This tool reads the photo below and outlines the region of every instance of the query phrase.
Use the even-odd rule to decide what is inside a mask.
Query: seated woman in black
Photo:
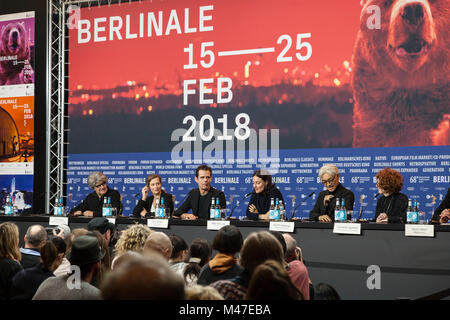
[[[375,218],[377,223],[405,223],[406,219],[406,213],[408,205],[408,197],[400,192],[403,185],[403,181],[401,173],[395,170],[389,168],[385,168],[376,174],[378,192],[383,195],[377,202]]]
[[[160,176],[156,174],[152,174],[147,177],[146,184],[142,189],[142,197],[137,204],[133,211],[133,216],[138,217],[147,218],[155,216],[155,209],[157,203],[161,204],[161,199],[163,199],[164,204],[166,211],[166,216],[170,216],[173,211],[174,207],[173,200],[173,196],[162,189],[162,180]],[[152,192],[152,196],[147,196],[150,190]]]
[[[272,178],[270,174],[266,171],[257,170],[253,176],[253,185],[254,189],[248,207],[246,211],[247,218],[254,220],[268,220],[271,201],[271,198],[275,199],[277,198],[284,203],[284,200],[282,195],[278,188],[272,183]]]

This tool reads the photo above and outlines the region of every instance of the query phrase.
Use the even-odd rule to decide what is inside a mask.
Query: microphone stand
[[[367,208],[370,203],[371,203],[382,194],[378,193],[366,204],[366,205],[363,209],[362,205],[360,211],[357,221],[358,222],[362,222],[361,219],[362,214],[366,208]]]
[[[231,210],[230,214],[227,219],[230,220],[232,219],[232,215],[234,210],[240,205],[240,201],[241,201],[248,198],[253,192],[251,192],[246,194],[241,198],[241,199],[236,202],[236,204]],[[234,217],[233,219],[235,219]]]
[[[289,221],[293,221],[293,219],[296,209],[300,206],[305,203],[307,199],[311,197],[311,196],[315,194],[315,192],[310,193],[307,197],[303,199],[303,201],[293,209],[291,216],[289,220]]]

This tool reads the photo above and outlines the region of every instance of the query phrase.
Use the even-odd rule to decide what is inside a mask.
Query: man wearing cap
[[[71,252],[69,253],[68,258],[75,272],[73,274],[60,277],[52,277],[45,280],[39,287],[32,300],[96,300],[100,299],[100,293],[99,289],[91,285],[101,267],[101,260],[105,254],[100,247],[97,238],[87,235],[76,238],[73,242]]]

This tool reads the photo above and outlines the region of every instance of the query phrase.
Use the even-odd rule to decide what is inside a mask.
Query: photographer
[[[119,237],[119,234],[117,230],[115,225],[109,222],[107,218],[101,217],[96,217],[89,222],[87,226],[88,231],[98,231],[102,234],[105,239],[108,245],[111,261],[113,258],[113,249]]]

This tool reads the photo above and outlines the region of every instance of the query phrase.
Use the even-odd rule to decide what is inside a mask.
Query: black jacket
[[[433,215],[432,220],[437,221],[441,220],[440,219],[440,216],[439,216],[443,210],[448,209],[450,208],[450,188],[449,188],[446,195],[444,199],[440,204],[436,210],[435,210]]]
[[[334,222],[334,212],[336,204],[336,198],[345,198],[345,206],[347,210],[353,210],[354,202],[354,196],[353,192],[347,189],[340,183],[333,193],[327,190],[320,192],[314,207],[310,212],[310,219],[317,221],[319,216],[327,214]],[[324,197],[327,195],[332,195],[334,196],[329,203],[325,207],[324,201]]]
[[[406,223],[406,215],[408,204],[408,198],[406,195],[399,193],[394,193],[385,198],[384,194],[377,202],[376,210],[375,219],[379,216],[380,213],[386,213],[388,217],[388,223]]]
[[[102,210],[105,197],[111,197],[111,206],[117,208],[117,213],[120,214],[122,210],[122,206],[120,193],[116,190],[112,189],[108,187],[108,190],[100,199],[95,191],[91,193],[78,205],[70,211],[71,214],[77,211],[83,212],[89,210],[94,212],[93,217],[102,217]]]
[[[146,213],[145,218],[155,217],[154,216],[154,212],[151,212],[151,209],[154,198],[154,195],[150,195],[152,196],[148,196],[146,200],[144,201],[140,199],[133,211],[133,216],[139,218],[142,216],[140,214],[144,208],[148,212]],[[168,193],[163,190],[161,190],[161,194],[163,199],[164,199],[164,203],[166,210],[169,214],[173,213],[174,207],[173,199],[173,195]]]
[[[226,208],[226,203],[225,194],[221,191],[211,187],[207,195],[206,194],[206,199],[207,203],[209,203],[207,212],[199,212],[199,208],[200,190],[197,188],[190,191],[187,198],[181,205],[174,213],[174,216],[181,216],[181,214],[186,213],[192,209],[192,213],[200,219],[205,219],[205,220],[209,219],[209,209],[212,197],[219,198],[219,203],[222,208]]]

